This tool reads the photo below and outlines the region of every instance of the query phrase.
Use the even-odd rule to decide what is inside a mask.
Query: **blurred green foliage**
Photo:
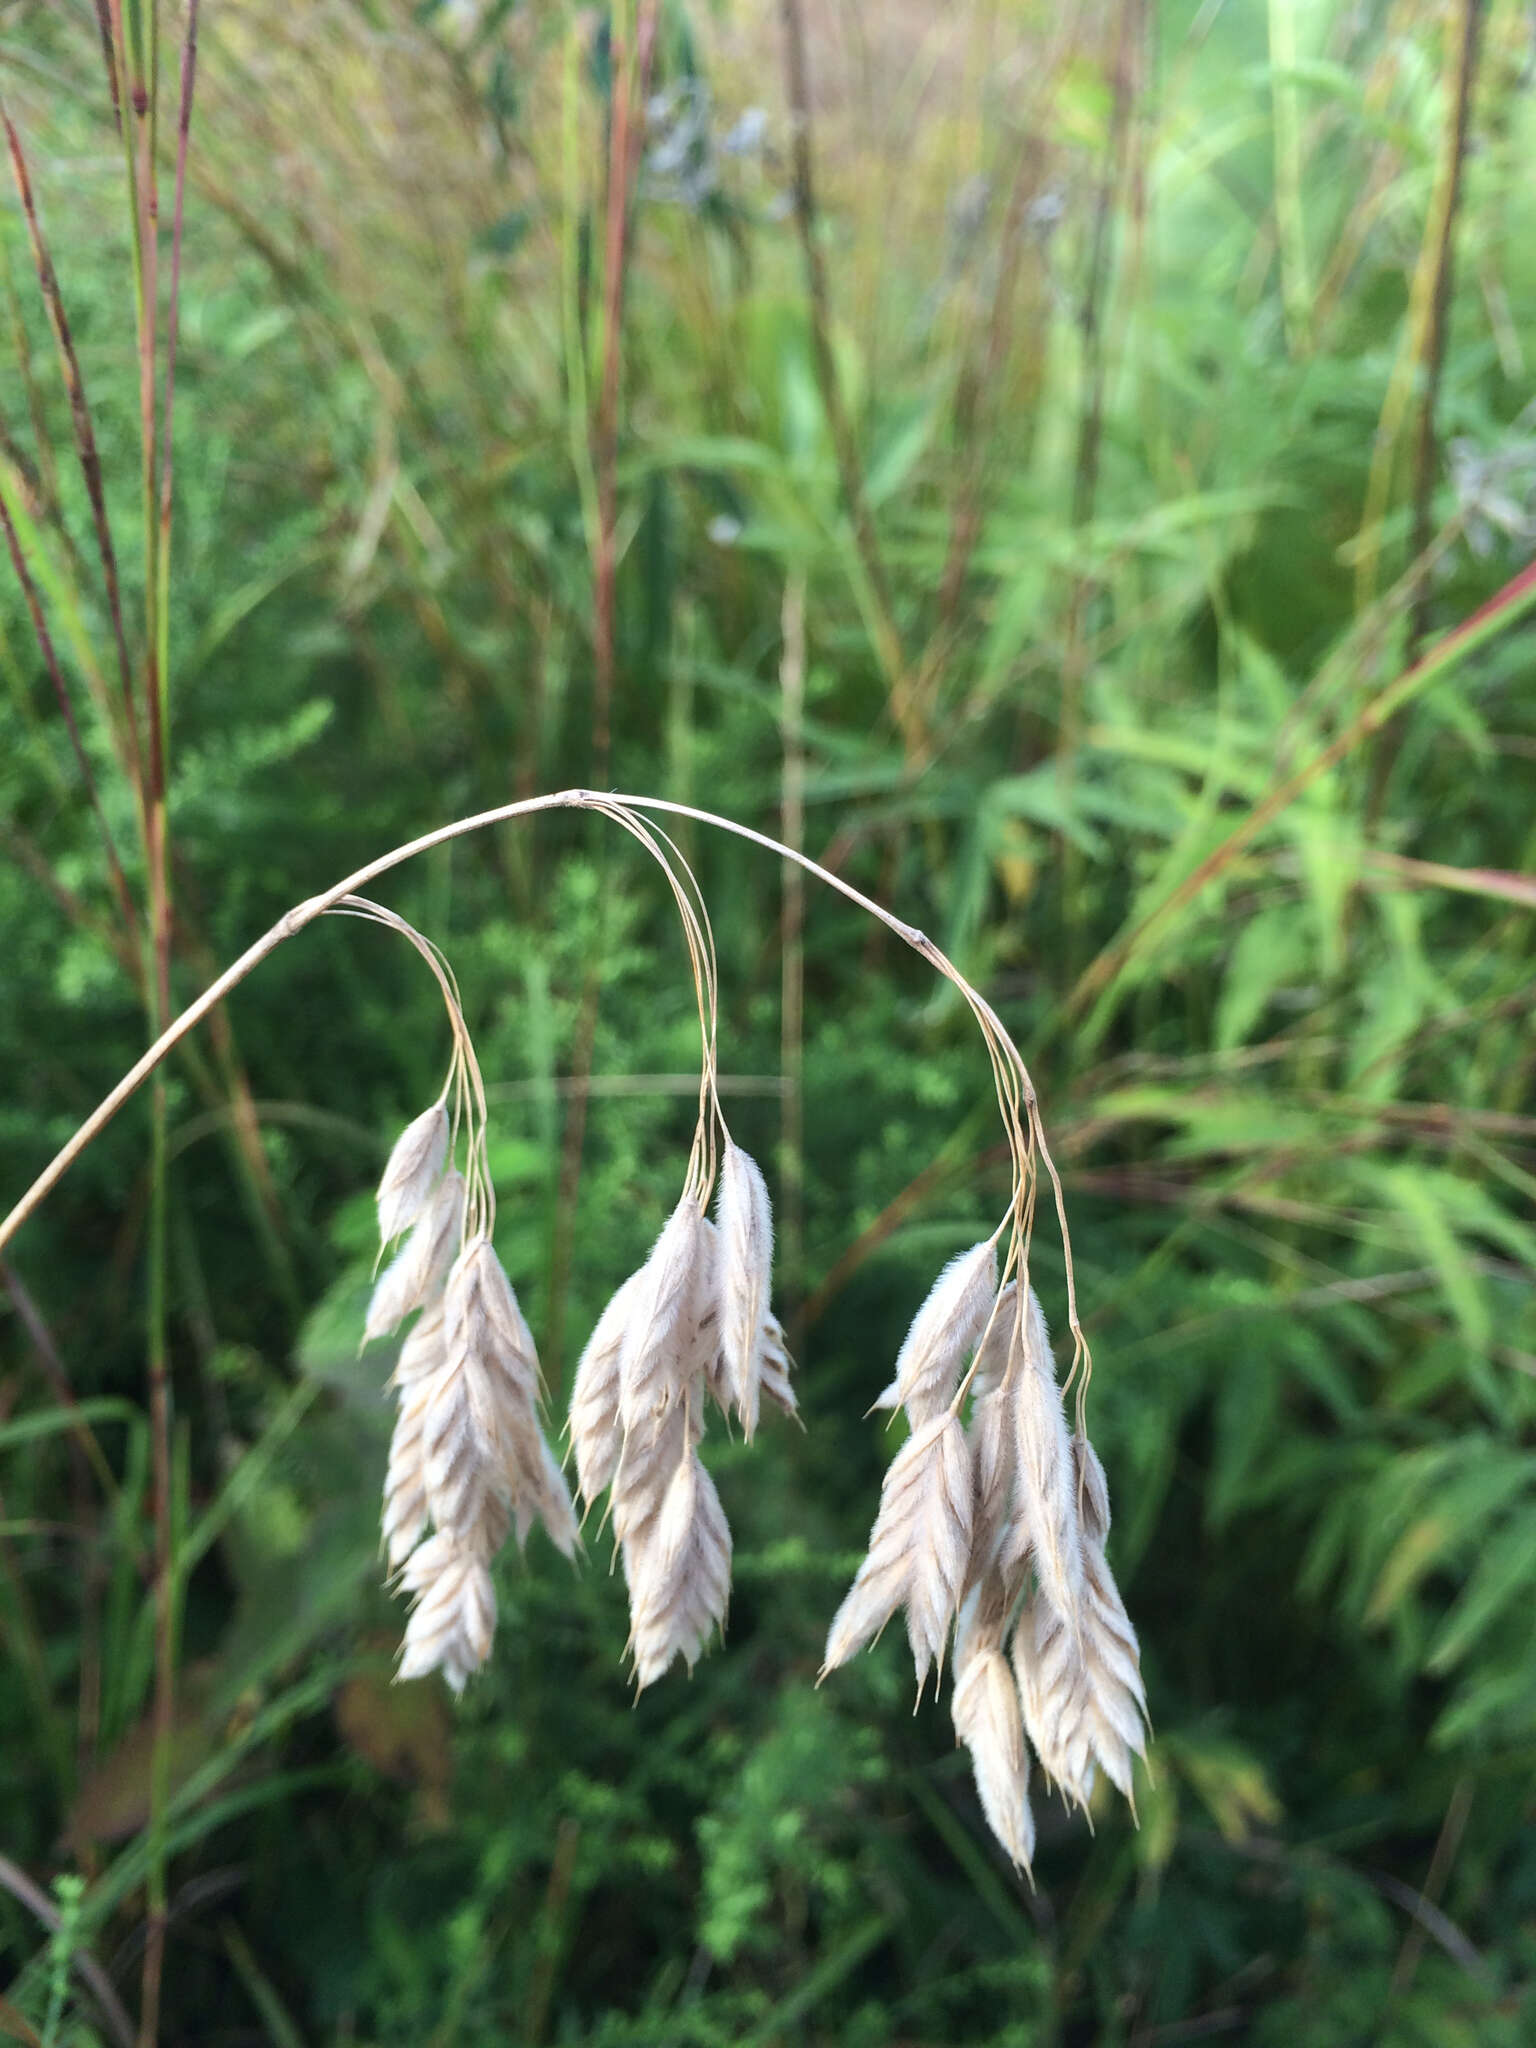
[[[1528,561],[1536,527],[1536,129],[1528,10],[1483,7],[1439,370],[1429,332],[1466,2],[885,6],[807,12],[829,343],[870,518],[861,534],[827,408],[793,207],[777,19],[677,0],[661,8],[623,301],[611,765],[593,761],[606,164],[626,11],[366,0],[281,9],[246,0],[204,13],[183,254],[170,629],[174,989],[184,1002],[282,910],[387,846],[469,810],[591,779],[708,805],[774,832],[798,742],[781,666],[803,592],[805,846],[938,938],[995,1002],[1031,1062],[1066,1189],[1121,1584],[1140,1630],[1157,1738],[1133,1823],[1106,1807],[1092,1836],[1045,1802],[1035,1891],[1016,1881],[987,1835],[943,1706],[912,1704],[894,1640],[818,1690],[821,1635],[865,1539],[890,1441],[864,1412],[938,1264],[996,1216],[1006,1186],[975,1032],[923,967],[825,890],[806,905],[803,1038],[780,1029],[782,878],[771,858],[689,829],[720,949],[727,1107],[740,1140],[778,1168],[806,1428],[709,1448],[738,1548],[728,1644],[631,1704],[622,1593],[598,1531],[574,1576],[544,1543],[500,1568],[497,1652],[465,1698],[387,1683],[400,1621],[375,1557],[387,1361],[355,1352],[372,1251],[367,1193],[393,1135],[437,1090],[447,1045],[435,991],[407,948],[341,920],[285,946],[169,1072],[173,1533],[184,1608],[171,1739],[166,2042],[723,2044],[1520,2043],[1536,2028],[1536,1217],[1531,964],[1536,639],[1516,608],[1238,844],[1257,807]],[[6,1255],[0,1379],[0,1852],[69,1908],[63,1935],[0,1887],[1,2030],[61,2043],[113,2038],[70,1943],[133,1997],[144,1934],[153,1634],[143,1327],[147,1109],[114,1122]],[[696,1022],[677,930],[648,865],[586,820],[556,817],[444,848],[392,879],[390,898],[449,952],[492,1089],[500,1247],[558,1381],[674,1200],[693,1115]],[[17,1194],[143,1045],[145,1023],[96,830],[18,583],[0,582],[0,1159]],[[79,347],[134,621],[139,392],[121,168],[89,10],[15,6],[0,21],[0,62]],[[85,495],[19,207],[0,216],[12,348],[0,371],[0,478],[79,708],[86,752],[136,893],[133,788],[106,717],[112,647]],[[1066,1310],[1059,1248],[1042,1230],[1036,1272],[1053,1322]],[[572,1206],[570,1107],[588,1065],[593,1082]]]

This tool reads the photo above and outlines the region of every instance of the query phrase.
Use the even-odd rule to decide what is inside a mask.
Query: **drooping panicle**
[[[717,1282],[724,1377],[746,1439],[750,1441],[756,1431],[769,1338],[771,1277],[773,1242],[771,1210],[766,1183],[754,1160],[736,1145],[727,1142],[721,1164],[717,1214],[718,1245]]]
[[[708,1395],[730,1401],[723,1370],[720,1234],[690,1193],[684,1193],[643,1267],[615,1293],[582,1355],[573,1392],[569,1429],[583,1498],[589,1505],[605,1487],[630,1599],[631,1645],[638,1685],[650,1685],[680,1656],[691,1666],[725,1613],[730,1583],[731,1537],[716,1490],[697,1453]]]
[[[425,1208],[446,1161],[450,1134],[449,1118],[442,1103],[436,1104],[413,1119],[397,1141],[389,1157],[376,1197],[381,1242],[386,1245],[417,1220]]]
[[[403,1344],[393,1379],[401,1398],[386,1484],[383,1530],[388,1560],[415,1601],[402,1652],[401,1677],[415,1677],[440,1667],[457,1691],[488,1653],[496,1614],[488,1564],[514,1527],[521,1545],[536,1519],[565,1554],[573,1555],[579,1540],[568,1490],[538,1420],[539,1372],[533,1337],[489,1238],[482,1232],[471,1238],[450,1266],[443,1289]],[[412,1240],[433,1223],[437,1204],[417,1225]],[[463,1200],[462,1188],[456,1194],[455,1236]]]

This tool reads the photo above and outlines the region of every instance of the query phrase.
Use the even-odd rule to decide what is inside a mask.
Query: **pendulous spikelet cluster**
[[[749,1156],[727,1140],[721,1163],[716,1221],[708,1219],[694,1173],[644,1265],[615,1292],[580,1359],[572,1395],[569,1430],[580,1493],[589,1507],[605,1489],[630,1599],[630,1646],[638,1686],[649,1686],[679,1657],[691,1668],[714,1629],[723,1627],[730,1588],[731,1536],[716,1488],[698,1453],[711,1400],[752,1438],[764,1397],[793,1415],[796,1407],[781,1330],[769,1307],[772,1248],[771,1212],[763,1176]]]
[[[566,1556],[574,1556],[580,1540],[568,1488],[541,1426],[539,1365],[534,1340],[490,1239],[495,1207],[485,1164],[484,1089],[451,981],[419,936],[402,927],[438,969],[454,1030],[455,1055],[445,1096],[409,1124],[392,1150],[376,1196],[381,1246],[399,1245],[374,1287],[365,1322],[365,1341],[393,1334],[409,1315],[417,1318],[401,1345],[391,1383],[398,1403],[386,1474],[381,1531],[388,1568],[413,1601],[397,1675],[413,1679],[440,1668],[456,1693],[489,1655],[497,1615],[490,1565],[511,1530],[521,1546],[537,1520]],[[468,1128],[464,1173],[452,1160],[455,1121]],[[355,912],[397,926],[401,921],[359,901]]]
[[[994,1242],[988,1240],[946,1266],[914,1319],[890,1385],[874,1405],[904,1408],[912,1432],[887,1471],[866,1557],[830,1628],[823,1674],[847,1661],[903,1609],[920,1691],[954,1631],[952,1711],[956,1734],[970,1752],[980,1802],[989,1824],[1015,1864],[1028,1868],[1035,1848],[1029,1797],[1029,1747],[1066,1797],[1086,1807],[1099,1769],[1129,1798],[1133,1758],[1144,1751],[1144,1698],[1136,1640],[1106,1560],[1109,1499],[1102,1466],[1084,1434],[1069,1435],[1043,1313],[1033,1291],[1016,1279],[997,1289]]]

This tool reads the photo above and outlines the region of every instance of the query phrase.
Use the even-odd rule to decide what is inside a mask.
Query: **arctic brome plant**
[[[718,971],[710,922],[696,878],[657,818],[671,813],[728,830],[804,867],[886,924],[954,985],[976,1018],[988,1055],[1012,1164],[1010,1199],[992,1234],[949,1263],[930,1286],[873,1408],[904,1413],[910,1432],[886,1472],[865,1558],[829,1626],[824,1678],[902,1615],[919,1692],[949,1659],[954,1729],[969,1753],[985,1818],[1014,1865],[1028,1869],[1034,1848],[1029,1755],[1070,1801],[1087,1807],[1099,1771],[1127,1798],[1147,1727],[1137,1642],[1106,1558],[1110,1516],[1106,1476],[1083,1426],[1090,1360],[1080,1327],[1062,1193],[1026,1065],[994,1010],[926,936],[803,855],[730,819],[660,799],[570,789],[457,821],[397,849],[289,912],[170,1026],[83,1125],[0,1226],[0,1247],[171,1048],[276,947],[328,913],[371,919],[415,946],[436,978],[448,1014],[452,1054],[441,1094],[409,1122],[392,1149],[376,1198],[383,1265],[366,1314],[365,1341],[402,1335],[389,1381],[398,1409],[384,1484],[381,1539],[386,1571],[410,1603],[397,1674],[411,1680],[439,1670],[457,1693],[490,1656],[496,1618],[491,1562],[510,1536],[521,1546],[536,1522],[573,1559],[583,1538],[545,1410],[535,1340],[495,1250],[486,1089],[450,965],[430,939],[360,891],[417,852],[483,827],[557,807],[598,811],[629,832],[661,868],[678,907],[696,991],[702,1050],[697,1119],[676,1205],[643,1262],[604,1309],[578,1363],[565,1430],[577,1495],[616,1544],[630,1599],[629,1659],[639,1688],[696,1659],[725,1622],[731,1582],[731,1530],[699,1449],[711,1408],[751,1441],[767,1408],[796,1415],[791,1362],[772,1305],[773,1229],[769,1191],[758,1165],[732,1140],[717,1086]],[[1072,1355],[1062,1381],[1028,1269],[1040,1174],[1049,1180],[1063,1237]]]

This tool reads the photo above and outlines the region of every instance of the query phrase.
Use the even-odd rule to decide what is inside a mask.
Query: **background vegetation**
[[[1140,1629],[1157,1736],[1136,1827],[1107,1807],[1092,1834],[1046,1805],[1034,1891],[991,1844],[942,1706],[912,1707],[897,1640],[816,1690],[822,1634],[863,1542],[892,1438],[863,1413],[934,1270],[998,1212],[1006,1182],[980,1049],[959,1006],[849,907],[733,841],[688,835],[719,934],[732,1123],[771,1171],[807,1429],[710,1447],[739,1548],[728,1645],[630,1705],[622,1598],[599,1540],[577,1576],[541,1541],[502,1570],[495,1664],[455,1710],[438,1684],[389,1687],[400,1622],[375,1558],[388,1358],[355,1355],[371,1255],[369,1190],[393,1134],[436,1093],[447,1046],[434,990],[404,947],[343,923],[286,946],[84,1158],[0,1266],[0,2033],[25,2041],[696,2044],[1522,2043],[1536,2026],[1536,1346],[1531,911],[1536,905],[1536,412],[1536,47],[1518,0],[1012,0],[551,4],[228,0],[200,18],[175,340],[173,529],[160,523],[183,11],[75,0],[0,13],[0,83],[62,298],[105,487],[98,515],[18,183],[0,221],[9,348],[0,375],[0,483],[15,573],[0,580],[0,1156],[11,1201],[147,1038],[282,909],[381,849],[460,812],[576,782],[696,799],[791,838],[934,933],[1000,1008],[1032,1064],[1067,1190],[1121,1582]],[[390,898],[449,950],[494,1092],[500,1248],[538,1331],[554,1402],[594,1315],[674,1201],[693,1108],[691,995],[671,913],[645,863],[587,820],[554,818],[447,848],[394,878]],[[1059,1247],[1036,1255],[1048,1314],[1064,1312]],[[105,524],[120,580],[121,656],[101,560]]]

